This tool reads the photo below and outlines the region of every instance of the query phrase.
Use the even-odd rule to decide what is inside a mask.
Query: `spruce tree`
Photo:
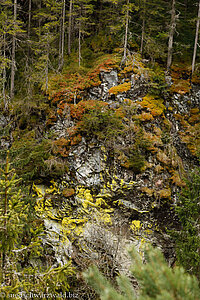
[[[39,10],[35,12],[34,17],[35,20],[38,20],[39,26],[35,27],[35,32],[36,36],[33,42],[32,50],[34,54],[33,59],[33,66],[32,73],[30,79],[32,85],[36,85],[40,88],[46,93],[47,93],[49,85],[49,73],[53,66],[51,59],[52,58],[58,57],[58,62],[57,66],[59,66],[59,49],[55,46],[55,42],[57,41],[59,33],[59,29],[60,17],[62,17],[62,8],[61,3],[58,3],[54,0],[48,0],[50,1],[45,1]],[[64,54],[64,47],[63,49],[63,56]]]
[[[170,22],[170,17],[169,10],[170,12],[170,7],[169,3],[163,0],[155,0],[151,1],[147,0],[141,1],[136,1],[136,6],[139,6],[139,11],[135,10],[135,13],[133,17],[135,19],[131,28],[131,29],[136,37],[138,34],[138,39],[136,39],[140,45],[140,52],[154,63],[157,60],[161,61],[165,61],[167,57],[167,49],[166,44],[167,46],[168,32],[168,26]]]
[[[181,230],[173,232],[173,235],[175,239],[177,255],[178,262],[189,272],[197,276],[200,281],[200,169],[198,168],[191,173],[186,181],[186,187],[183,188],[180,194],[179,202],[176,208],[177,213],[181,223]]]
[[[13,22],[14,30],[12,38],[12,47],[11,64],[11,77],[10,90],[10,94],[11,100],[14,96],[15,90],[15,80],[16,62],[15,58],[16,56],[16,33],[17,15],[17,0],[14,0],[13,7]]]
[[[16,173],[10,166],[9,157],[9,153],[7,153],[5,168],[0,170],[0,256],[1,260],[0,277],[0,295],[5,299],[10,299],[11,295],[16,295],[15,299],[20,299],[19,293],[28,293],[33,292],[39,295],[39,293],[53,293],[58,296],[62,292],[68,291],[70,287],[68,279],[73,277],[74,272],[70,261],[64,265],[52,265],[44,264],[45,254],[42,244],[42,238],[44,235],[44,229],[42,221],[36,215],[34,210],[34,198],[23,194],[19,186],[20,179],[16,179]],[[36,263],[32,265],[31,260],[34,260]],[[43,265],[39,260],[43,261]]]
[[[1,272],[0,277],[1,281],[7,286],[13,287],[17,285],[14,274],[16,270],[16,263],[15,259],[12,254],[17,244],[19,245],[23,231],[23,228],[27,221],[26,213],[27,207],[24,202],[21,196],[21,189],[16,190],[16,186],[19,182],[19,179],[16,179],[16,175],[13,169],[10,168],[9,158],[7,153],[5,169],[0,169],[1,176],[0,185],[0,238],[1,242],[0,246],[1,262]]]
[[[92,23],[90,17],[93,12],[94,5],[93,4],[91,0],[75,0],[74,5],[75,14],[76,26],[78,30],[78,61],[79,67],[81,66],[81,62],[82,58],[81,51],[82,41],[85,36],[89,36],[90,35],[89,26]]]
[[[95,266],[89,268],[89,270],[83,274],[86,280],[97,292],[102,300],[132,300],[136,299],[141,300],[196,300],[200,299],[200,291],[196,277],[186,274],[182,267],[175,267],[172,269],[168,266],[160,250],[151,248],[145,251],[145,257],[146,261],[144,264],[140,255],[133,249],[130,252],[132,263],[131,272],[137,281],[139,286],[139,291],[137,291],[137,296],[129,278],[124,275],[120,275],[117,280],[118,284],[118,288],[116,289],[98,270]]]
[[[15,29],[13,27],[13,23],[12,12],[10,11],[12,6],[12,2],[8,0],[3,2],[1,7],[0,8],[0,96],[3,100],[5,110],[6,109],[8,108],[8,102],[9,97],[7,91],[8,90],[7,83],[8,73],[10,66],[11,62],[11,58],[8,54],[10,51],[10,38],[14,33]]]

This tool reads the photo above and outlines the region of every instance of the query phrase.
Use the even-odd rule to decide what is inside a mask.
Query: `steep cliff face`
[[[126,248],[133,243],[141,253],[145,244],[149,243],[159,246],[163,251],[170,264],[174,264],[175,256],[172,242],[166,230],[179,226],[174,210],[179,189],[184,185],[183,177],[199,162],[197,158],[200,142],[200,125],[199,120],[200,86],[196,83],[192,83],[187,79],[166,77],[163,71],[158,68],[156,70],[148,68],[148,61],[143,61],[135,54],[124,66],[111,62],[107,62],[92,74],[90,83],[72,88],[67,86],[52,94],[43,110],[48,114],[46,121],[41,112],[40,125],[30,125],[30,131],[23,128],[25,137],[29,136],[29,147],[25,148],[43,155],[37,167],[39,171],[35,172],[34,166],[28,169],[28,163],[24,163],[26,174],[33,174],[31,181],[35,181],[33,188],[38,198],[36,210],[43,220],[47,233],[43,239],[44,247],[52,251],[55,261],[64,264],[70,257],[79,271],[94,263],[110,277],[114,277],[117,272],[128,272],[129,260],[126,253]],[[11,149],[15,154],[20,148],[19,143],[20,129],[15,127]],[[18,154],[19,161],[23,161],[23,155]],[[1,147],[7,146],[2,138]],[[7,122],[3,116],[0,123]]]

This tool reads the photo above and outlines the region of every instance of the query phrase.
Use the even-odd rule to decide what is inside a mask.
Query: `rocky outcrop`
[[[78,270],[83,270],[93,263],[97,264],[101,270],[112,278],[119,272],[127,273],[130,261],[127,255],[126,248],[134,244],[142,256],[144,245],[150,243],[162,249],[170,265],[174,264],[175,256],[172,241],[166,230],[179,226],[178,220],[174,212],[174,206],[177,201],[178,192],[184,184],[183,178],[188,170],[198,163],[197,155],[199,144],[199,107],[200,87],[194,86],[190,93],[180,94],[170,92],[170,88],[173,84],[173,79],[168,80],[170,84],[166,83],[164,74],[159,75],[164,88],[160,88],[161,84],[154,81],[152,74],[142,61],[137,58],[126,66],[98,72],[101,83],[84,91],[85,98],[80,99],[74,103],[68,103],[64,98],[54,109],[54,114],[48,126],[48,130],[53,136],[52,147],[55,163],[58,158],[63,168],[62,176],[51,181],[45,180],[40,187],[36,182],[34,189],[38,197],[36,209],[39,216],[43,217],[46,234],[43,238],[43,246],[52,253],[54,264],[65,264],[70,257]],[[3,125],[4,118],[0,121]]]

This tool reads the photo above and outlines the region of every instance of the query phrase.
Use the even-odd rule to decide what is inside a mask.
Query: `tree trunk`
[[[58,72],[60,70],[61,62],[61,55],[62,41],[62,20],[60,20],[59,33],[59,57],[58,68]]]
[[[199,31],[200,19],[200,0],[199,2],[198,17],[197,19],[196,28],[195,40],[194,47],[193,55],[192,66],[192,74],[193,74],[195,67],[195,63],[197,50],[198,40]]]
[[[145,19],[146,11],[145,0],[144,1],[144,3],[142,17],[142,30],[141,39],[140,52],[142,56],[143,53],[144,37],[145,35]]]
[[[173,40],[176,24],[176,17],[175,4],[175,0],[172,0],[171,18],[170,30],[169,34],[168,49],[167,67],[167,72],[169,72],[172,62],[173,46]]]
[[[14,20],[13,24],[14,26],[14,30],[12,42],[12,51],[11,68],[11,79],[10,94],[11,100],[14,96],[14,91],[15,85],[14,87],[15,74],[16,64],[15,59],[16,43],[16,34],[15,29],[17,13],[17,0],[14,0]]]
[[[126,16],[126,21],[125,30],[124,45],[124,52],[123,59],[124,63],[126,61],[127,51],[127,46],[128,36],[128,32],[129,16],[129,0],[127,0]]]
[[[9,165],[9,161],[8,152],[6,158],[5,176],[5,183],[4,200],[4,227],[5,237],[7,240],[7,216],[8,198],[8,183]],[[3,249],[2,260],[2,265],[3,273],[5,276],[6,266],[6,251],[7,250]]]
[[[32,2],[31,1],[33,0],[29,0],[29,4],[28,19],[28,42],[30,40],[30,36],[31,22],[31,8]]]
[[[69,14],[68,29],[68,53],[70,56],[71,52],[71,40],[72,24],[72,12],[73,4],[73,0],[70,0]]]
[[[81,23],[79,20],[79,35],[78,39],[79,51],[79,59],[78,57],[79,63],[79,68],[81,64]]]
[[[3,39],[3,56],[4,60],[3,73],[3,84],[2,91],[4,104],[4,108],[7,109],[6,93],[6,87],[5,89],[6,81],[6,67],[5,63],[6,59],[6,35],[4,32]]]
[[[39,37],[41,34],[41,18],[39,18],[38,22],[39,32]],[[39,2],[38,9],[39,7],[39,11],[41,11],[42,5],[41,0]]]
[[[66,2],[67,1],[63,0],[63,4],[62,17],[61,35],[61,44],[60,55],[59,70],[62,70],[64,62],[64,50],[65,34],[65,6]]]
[[[141,56],[143,53],[143,49],[144,41],[145,27],[145,20],[143,17],[142,30],[141,41],[140,50]]]
[[[47,33],[46,49],[46,59],[45,74],[45,92],[47,95],[48,87],[48,80],[49,64],[49,46],[50,48],[49,41],[49,33]]]
[[[47,58],[45,72],[45,78],[46,76],[45,85],[45,91],[47,94],[48,88],[48,77],[49,63],[49,51],[47,50],[48,51],[47,54]]]

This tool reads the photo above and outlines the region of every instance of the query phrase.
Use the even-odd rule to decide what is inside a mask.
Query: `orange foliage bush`
[[[178,114],[174,114],[175,119],[179,121],[181,125],[185,128],[187,128],[189,124],[188,123],[184,118],[182,115]]]
[[[200,122],[200,115],[199,108],[194,108],[190,110],[190,119],[189,117],[188,121],[190,124],[194,124]]]
[[[200,154],[200,134],[199,136],[200,128],[200,123],[196,123],[198,124],[194,124],[193,126],[189,125],[186,131],[182,132],[180,132],[181,140],[185,143],[186,143],[188,148],[193,155],[198,155],[199,152]]]
[[[69,152],[70,140],[66,140],[65,138],[61,138],[59,139],[54,141],[53,144],[53,153],[57,155],[58,154],[62,156],[63,157],[68,157]]]
[[[169,188],[165,189],[163,189],[157,192],[158,196],[162,199],[171,199],[171,189]]]
[[[166,154],[161,150],[159,150],[156,156],[158,160],[159,161],[164,164],[167,165],[168,165],[170,164],[170,160]]]
[[[163,99],[161,99],[154,97],[151,95],[147,94],[143,99],[142,102],[138,102],[142,107],[150,110],[152,115],[154,116],[158,116],[162,114],[165,109],[165,107],[163,103]]]
[[[176,185],[177,186],[181,187],[185,186],[185,182],[181,180],[180,176],[178,172],[179,171],[173,171],[173,174],[170,179],[171,179],[172,183]]]
[[[109,94],[112,95],[112,94],[116,95],[120,93],[126,92],[131,89],[131,83],[129,82],[124,82],[124,83],[117,86],[115,86],[111,88],[110,87]]]
[[[91,87],[98,86],[101,82],[99,77],[100,71],[109,72],[112,68],[116,67],[116,59],[112,57],[113,58],[104,58],[102,62],[98,64],[95,68],[89,71],[84,73],[76,72],[72,73],[69,70],[67,74],[61,74],[59,77],[58,75],[51,78],[50,81],[51,90],[47,92],[52,96],[50,98],[53,103],[58,103],[63,100],[69,103],[74,102],[74,99],[80,99],[85,90]]]
[[[190,79],[191,71],[187,66],[183,65],[175,65],[170,69],[172,70],[171,73],[173,83],[171,87],[170,88],[171,92],[181,94],[189,93],[191,89]]]
[[[150,132],[148,132],[144,131],[144,139],[148,141],[149,141],[150,145],[150,147],[154,146],[152,147],[158,146],[156,147],[162,146],[163,143],[162,142],[161,138],[158,136]]]
[[[102,101],[91,100],[85,101],[83,100],[78,103],[79,104],[73,105],[75,104],[69,104],[70,108],[70,114],[73,119],[80,120],[82,119],[83,115],[91,110],[93,110],[97,108],[101,109],[102,108],[107,106],[108,104]]]
[[[154,119],[152,115],[153,114],[142,112],[142,114],[138,116],[141,121],[145,122],[146,121],[150,121]]]

